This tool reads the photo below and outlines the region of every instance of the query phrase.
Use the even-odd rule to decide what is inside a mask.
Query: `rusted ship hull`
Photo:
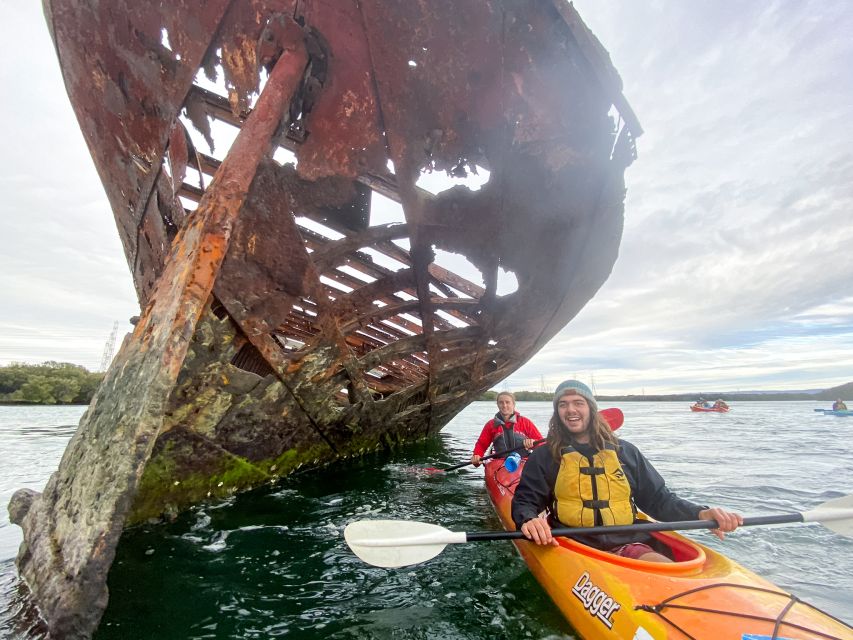
[[[470,401],[518,368],[577,313],[607,278],[617,255],[623,220],[624,170],[634,158],[633,137],[641,133],[605,51],[564,0],[245,0],[193,2],[46,0],[45,9],[68,92],[109,199],[143,311],[117,356],[44,493],[18,492],[9,508],[25,534],[17,564],[54,636],[89,637],[107,603],[106,576],[124,526],[276,479],[293,471],[434,434]],[[490,180],[476,192],[461,185],[434,195],[416,186],[423,172],[442,171],[457,175],[486,170]],[[191,126],[209,139],[215,121],[240,129],[232,145],[218,157],[192,142]],[[373,192],[402,204],[404,223],[374,224]],[[480,283],[436,263],[437,250],[463,255],[482,273]],[[200,74],[224,74],[227,96],[203,87]],[[498,291],[499,268],[514,273],[519,289],[503,296]],[[283,165],[271,158],[281,148],[295,159]]]

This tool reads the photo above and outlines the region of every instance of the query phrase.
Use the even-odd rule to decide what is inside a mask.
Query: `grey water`
[[[483,424],[495,413],[493,403],[475,402],[458,415],[437,437],[390,453],[377,453],[351,463],[287,478],[275,486],[196,507],[173,522],[132,528],[123,535],[109,579],[110,602],[95,639],[358,638],[572,638],[574,633],[526,569],[510,542],[493,542],[452,546],[423,566],[389,570],[364,565],[349,552],[341,536],[345,524],[361,518],[414,519],[466,531],[500,528],[482,485],[482,470],[469,467],[446,475],[428,470],[466,460]],[[619,403],[626,419],[618,435],[637,444],[678,494],[701,503],[725,506],[751,516],[802,511],[853,491],[853,458],[850,441],[853,419],[819,415],[811,402],[733,402],[730,414],[690,413],[687,403]],[[853,541],[815,524],[743,528],[721,542],[705,531],[688,534],[849,624],[853,621]],[[19,528],[9,523],[5,505],[17,487],[41,489],[57,465],[84,407],[0,407],[0,624],[0,638],[31,640],[45,637],[36,621],[19,613],[27,610],[13,564],[21,536]],[[517,405],[545,434],[551,404],[530,402]]]

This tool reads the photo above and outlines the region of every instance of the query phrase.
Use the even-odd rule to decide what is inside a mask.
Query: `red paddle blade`
[[[624,424],[624,415],[621,409],[617,408],[608,408],[599,411],[599,415],[608,423],[612,431],[619,429]]]

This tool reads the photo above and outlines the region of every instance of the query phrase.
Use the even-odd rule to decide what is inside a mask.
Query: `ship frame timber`
[[[53,637],[90,638],[108,602],[106,578],[124,527],[266,483],[289,473],[435,434],[463,407],[518,368],[573,318],[605,281],[616,259],[623,224],[624,170],[635,158],[634,139],[642,130],[621,92],[621,82],[602,47],[565,0],[473,0],[462,5],[449,0],[209,0],[201,11],[196,2],[45,0],[45,11],[72,104],[110,201],[142,310],[42,494],[20,490],[10,502],[10,516],[25,530],[17,565]],[[435,194],[418,186],[423,174],[438,171],[455,177],[486,171],[490,179],[476,191],[460,185]],[[440,253],[463,255],[482,275],[481,283],[460,275],[436,258]],[[401,223],[376,223],[376,193],[402,205]],[[214,141],[219,124],[238,128],[233,143],[216,157]],[[518,288],[509,294],[498,290],[501,271],[514,273]],[[225,93],[207,87],[200,75],[225,77]],[[284,149],[293,161],[276,161]]]

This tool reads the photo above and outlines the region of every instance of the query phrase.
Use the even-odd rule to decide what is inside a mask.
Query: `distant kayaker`
[[[494,417],[485,424],[475,445],[471,460],[471,464],[478,467],[489,446],[493,446],[494,452],[501,452],[519,447],[523,447],[528,450],[533,448],[535,440],[542,440],[542,435],[533,422],[518,413],[515,409],[515,395],[508,391],[501,391],[496,398],[498,411]],[[521,455],[526,455],[526,451],[520,451]]]
[[[833,404],[832,409],[834,411],[846,411],[848,410],[846,405],[842,399],[838,398]]]
[[[714,402],[713,408],[722,409],[728,409],[728,406],[726,402],[721,399],[719,399]]]
[[[685,500],[668,490],[662,477],[634,445],[615,436],[608,425],[599,417],[597,402],[587,385],[575,380],[567,380],[558,386],[554,399],[554,412],[550,421],[547,443],[532,452],[525,466],[512,503],[512,519],[528,539],[540,544],[558,544],[551,534],[552,526],[579,527],[633,524],[638,509],[659,521],[716,520],[720,527],[712,531],[722,540],[725,532],[734,531],[743,521],[740,515],[718,507],[710,508]],[[579,542],[625,557],[650,561],[670,562],[670,558],[660,553],[666,548],[647,532],[578,536]],[[547,518],[539,517],[547,509]]]

